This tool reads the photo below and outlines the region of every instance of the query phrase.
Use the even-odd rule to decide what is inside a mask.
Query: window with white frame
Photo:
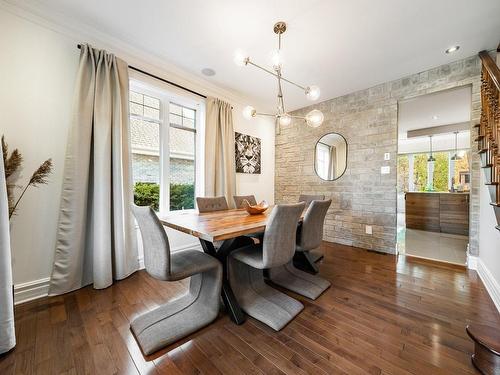
[[[316,150],[317,155],[316,156],[316,171],[319,176],[324,179],[328,179],[328,174],[330,154],[330,147],[323,143],[318,143]]]
[[[199,162],[197,158],[199,144],[198,140],[200,124],[200,103],[195,101],[177,96],[164,91],[137,84],[131,83],[130,100],[130,126],[132,153],[132,166],[134,189],[134,202],[139,205],[148,205],[158,212],[164,212],[194,208],[194,200],[197,193],[197,174],[199,174]]]

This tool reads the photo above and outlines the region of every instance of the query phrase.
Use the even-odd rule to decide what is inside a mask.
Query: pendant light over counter
[[[455,136],[455,152],[453,156],[451,158],[452,161],[457,161],[462,159],[463,158],[458,155],[458,131],[456,131],[454,132]]]
[[[429,137],[430,143],[430,154],[428,160],[427,158],[427,162],[434,162],[436,160],[433,156],[432,145],[432,137],[434,136],[430,135]]]

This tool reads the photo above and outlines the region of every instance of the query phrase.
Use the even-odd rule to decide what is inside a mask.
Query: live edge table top
[[[254,215],[250,215],[243,209],[238,209],[226,210],[203,213],[198,213],[196,210],[175,212],[159,217],[163,225],[194,236],[210,242],[219,241],[233,238],[247,234],[264,232],[269,215],[272,211],[273,207],[271,207],[262,214]]]

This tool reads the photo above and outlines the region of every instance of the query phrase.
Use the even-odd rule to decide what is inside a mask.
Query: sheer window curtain
[[[82,45],[78,70],[72,120],[67,147],[54,263],[49,294],[54,295],[65,293],[92,284],[97,290],[111,285],[114,279],[124,279],[139,268],[136,237],[130,205],[133,201],[130,154],[128,97],[129,93],[128,67],[126,63],[105,51]]]
[[[12,280],[11,255],[8,206],[6,181],[5,176],[3,154],[2,146],[0,144],[0,153],[1,157],[0,168],[0,354],[5,353],[12,349],[16,344],[14,324],[14,318]]]
[[[334,146],[329,146],[329,152],[328,171],[328,180],[332,180],[336,178],[336,162],[337,164],[336,155],[336,147]]]
[[[232,108],[230,104],[219,99],[208,96],[206,103],[205,145],[205,196],[225,196],[229,206],[233,209],[233,196],[236,191],[235,148]]]

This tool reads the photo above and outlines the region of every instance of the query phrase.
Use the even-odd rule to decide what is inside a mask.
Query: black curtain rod
[[[176,87],[189,92],[196,95],[206,99],[208,97],[207,96],[190,89],[178,84],[155,75],[130,65],[129,64],[128,68],[156,79]],[[81,49],[81,44],[77,44],[78,49]]]

